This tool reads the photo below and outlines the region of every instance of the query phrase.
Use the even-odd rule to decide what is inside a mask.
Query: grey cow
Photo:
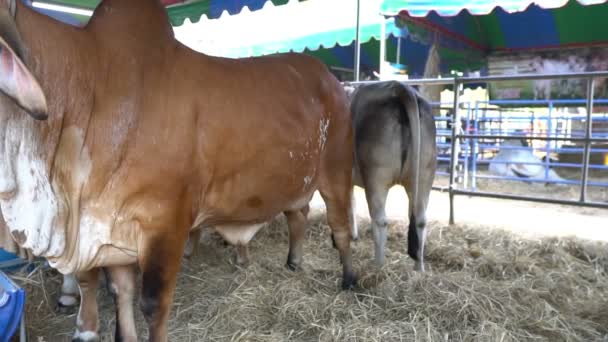
[[[375,261],[380,267],[384,262],[384,249],[387,238],[387,222],[385,210],[385,204],[388,191],[393,185],[401,184],[405,187],[409,200],[409,209],[408,254],[416,261],[415,270],[424,271],[423,255],[426,236],[426,210],[436,168],[436,130],[430,104],[417,93],[415,89],[395,81],[389,81],[363,85],[347,91],[351,93],[351,110],[354,129],[355,155],[354,178],[355,184],[364,188],[369,208],[375,245]]]

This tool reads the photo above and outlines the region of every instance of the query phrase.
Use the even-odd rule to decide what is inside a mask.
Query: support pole
[[[401,50],[402,40],[400,36],[398,36],[397,39],[397,44],[396,59],[396,63],[401,64]]]
[[[379,58],[380,62],[379,69],[380,76],[384,76],[383,69],[385,59],[386,49],[386,43],[385,39],[386,33],[386,19],[383,14],[382,16],[381,23],[380,45],[380,54]]]
[[[355,43],[354,66],[354,80],[359,82],[360,78],[360,0],[357,0],[356,9],[356,26]]]
[[[460,98],[460,89],[461,85],[458,79],[454,78],[454,103],[452,123],[451,142],[450,170],[449,191],[450,211],[449,224],[452,225],[455,223],[454,216],[454,194],[457,177],[457,171],[459,148],[459,144],[457,141],[460,128],[460,118],[459,114]]]
[[[22,342],[27,342],[27,335],[25,317],[26,313],[24,307],[24,310],[22,314],[22,317],[20,321],[20,328],[19,337],[20,337],[19,341]]]
[[[546,144],[546,148],[545,171],[545,179],[548,181],[549,177],[550,163],[551,165],[550,157],[552,150],[552,146],[553,142],[547,140]],[[548,110],[546,128],[547,126],[547,136],[557,136],[557,131],[553,134],[552,111],[553,113],[553,102],[550,102]]]
[[[588,171],[589,167],[592,130],[592,117],[593,107],[594,85],[594,78],[590,77],[587,80],[587,95],[586,111],[587,109],[584,149],[582,178],[580,199],[581,203],[586,201],[587,188],[588,176]]]

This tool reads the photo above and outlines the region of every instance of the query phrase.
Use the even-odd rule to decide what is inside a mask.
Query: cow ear
[[[11,98],[31,116],[35,119],[40,120],[44,120],[48,118],[48,111],[46,99],[41,87],[38,82],[13,50],[1,36],[0,39],[0,90],[5,94]]]

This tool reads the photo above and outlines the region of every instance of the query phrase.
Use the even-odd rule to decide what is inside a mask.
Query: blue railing
[[[586,100],[569,100],[510,100],[478,101],[471,103],[461,103],[463,110],[466,114],[461,116],[462,130],[468,134],[489,135],[482,138],[463,138],[460,142],[460,151],[457,161],[465,169],[457,173],[458,179],[463,181],[466,188],[470,181],[470,189],[476,191],[477,179],[491,179],[495,180],[536,182],[573,185],[580,185],[580,180],[552,179],[549,174],[551,168],[583,168],[583,163],[553,161],[551,156],[555,154],[580,154],[582,160],[585,147],[565,146],[563,141],[546,141],[545,146],[533,147],[505,145],[491,135],[521,136],[522,140],[532,140],[536,137],[575,139],[585,137],[585,129],[573,127],[578,122],[582,128],[588,116],[579,114],[566,115],[555,112],[557,108],[568,105],[584,105]],[[542,166],[544,170],[544,177],[528,178],[500,175],[486,175],[477,173],[480,165],[499,164],[513,164],[512,161],[492,159],[500,150],[516,150],[537,151],[536,156],[544,155],[544,160],[537,162],[517,162],[517,164]],[[450,163],[451,134],[452,116],[436,116],[438,159],[440,164]],[[536,113],[532,110],[526,113],[520,109],[527,105],[544,105],[547,113]],[[608,138],[608,124],[606,128],[592,131],[592,138]],[[593,123],[608,122],[608,113],[595,114],[592,116]],[[590,153],[598,153],[608,155],[608,148],[591,146]],[[608,165],[590,163],[588,167],[592,170],[608,170]],[[589,181],[587,185],[595,187],[608,187],[608,182]],[[492,108],[492,105],[520,106],[520,108]],[[436,107],[449,107],[453,103],[432,103]],[[608,104],[608,100],[593,100],[596,105]],[[435,174],[447,176],[448,172],[438,170]],[[539,127],[540,122],[545,127]]]

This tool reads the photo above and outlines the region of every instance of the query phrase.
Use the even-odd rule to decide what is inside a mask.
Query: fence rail
[[[451,109],[453,114],[451,118],[436,118],[441,121],[452,124],[450,130],[438,128],[438,137],[450,138],[449,169],[449,184],[447,188],[441,187],[432,187],[436,190],[449,191],[450,207],[450,225],[455,221],[454,202],[456,195],[475,196],[569,205],[602,208],[608,208],[608,203],[588,201],[587,196],[588,186],[604,186],[598,182],[589,182],[589,168],[606,169],[602,166],[590,166],[590,159],[593,143],[608,143],[608,134],[604,133],[593,134],[592,129],[594,103],[606,104],[608,100],[600,100],[594,101],[594,78],[603,77],[608,77],[608,71],[596,72],[571,73],[559,74],[534,74],[476,77],[465,77],[430,79],[420,79],[400,81],[400,83],[410,85],[452,85],[454,90],[454,96]],[[494,134],[492,130],[488,133],[478,131],[478,121],[475,121],[474,133],[462,132],[462,111],[466,109],[470,115],[472,110],[470,105],[466,108],[462,108],[460,94],[465,84],[478,83],[486,83],[517,80],[540,80],[569,79],[574,78],[585,79],[587,88],[586,99],[582,100],[551,100],[550,108],[555,104],[584,104],[587,114],[581,118],[585,121],[585,127],[581,134],[565,136],[551,136],[549,126],[547,134],[543,136],[537,134],[531,135],[504,134],[504,130],[498,129],[499,134]],[[582,176],[580,182],[564,180],[565,184],[580,184],[580,195],[578,200],[569,200],[553,199],[534,196],[511,195],[499,193],[462,190],[457,188],[459,174],[457,166],[463,162],[467,167],[467,158],[459,158],[461,148],[466,153],[476,154],[481,139],[492,140],[506,140],[521,139],[547,142],[545,150],[547,156],[545,161],[538,164],[546,166],[546,177],[548,170],[548,166],[556,164],[550,162],[549,154],[556,152],[550,146],[559,142],[577,142],[583,144]],[[547,103],[547,100],[518,100],[519,104],[538,104]],[[360,81],[356,82],[344,82],[344,84],[357,85],[375,83],[379,81]],[[461,147],[461,140],[473,141],[473,148]],[[495,105],[509,104],[507,99],[503,101],[492,101]],[[568,166],[577,167],[582,166],[572,163],[560,163]],[[549,123],[558,118],[548,115],[547,119]],[[466,116],[465,121],[470,124],[470,116]],[[497,118],[485,117],[488,121]],[[492,176],[481,176],[481,178],[492,178]],[[471,167],[476,168],[476,160]],[[438,160],[446,160],[441,156]],[[483,110],[493,110],[488,107]],[[603,116],[602,121],[608,119]]]

